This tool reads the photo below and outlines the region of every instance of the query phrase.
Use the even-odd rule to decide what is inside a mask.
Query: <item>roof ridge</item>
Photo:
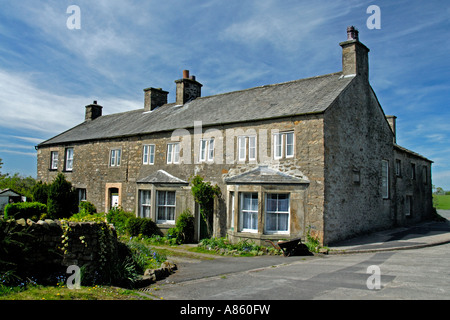
[[[342,74],[342,70],[338,72],[330,73],[328,74],[315,76],[304,78],[293,80],[283,82],[272,84],[268,84],[249,88],[238,90],[228,92],[220,93],[212,95],[201,97],[196,98],[195,100],[202,99],[210,98],[213,97],[226,95],[244,92],[253,90],[266,88],[279,86],[294,83],[312,80],[313,79],[328,77]],[[165,105],[169,105],[174,103],[169,103]]]

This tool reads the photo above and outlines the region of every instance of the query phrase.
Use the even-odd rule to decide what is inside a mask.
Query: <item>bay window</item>
[[[241,193],[240,216],[240,231],[247,232],[258,232],[258,193]]]
[[[139,217],[144,218],[151,218],[151,191],[149,190],[140,190],[139,193]]]
[[[289,229],[289,215],[290,203],[289,194],[266,194],[265,217],[265,229],[266,233],[288,233]]]
[[[175,210],[176,204],[175,195],[175,191],[157,191],[157,223],[166,223],[175,224]]]

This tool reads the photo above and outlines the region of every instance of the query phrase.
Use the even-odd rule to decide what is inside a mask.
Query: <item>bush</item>
[[[22,219],[30,219],[34,221],[38,221],[42,215],[47,212],[47,205],[37,202],[23,202],[21,203],[13,203],[6,205],[4,211],[5,219],[11,218],[18,219],[24,218]]]
[[[194,217],[189,210],[186,210],[178,217],[175,228],[169,229],[168,234],[169,238],[174,238],[178,244],[187,243],[191,243],[194,241],[195,227],[194,221],[195,221]]]
[[[160,233],[159,229],[155,223],[150,219],[146,218],[132,217],[127,220],[126,227],[126,229],[127,233],[131,236],[137,236],[141,235],[143,236],[150,237],[156,234]]]
[[[150,237],[154,235],[163,235],[155,223],[151,219],[145,218],[140,218],[135,216],[134,213],[129,212],[125,212],[121,207],[117,207],[111,209],[106,216],[108,223],[112,223],[116,229],[118,233],[123,234],[127,234],[131,236],[137,236],[141,235],[143,236]]]
[[[64,174],[59,173],[55,179],[49,187],[48,194],[48,199],[47,203],[48,211],[49,216],[54,219],[66,218],[70,217],[72,213],[76,212],[76,206],[77,200],[75,191],[72,187],[72,184],[66,180]]]
[[[91,215],[97,213],[97,210],[95,206],[90,202],[86,201],[82,201],[79,205],[79,213],[82,213],[87,215]]]
[[[49,188],[49,185],[46,184],[41,181],[38,181],[31,191],[33,200],[35,202],[39,202],[43,204],[47,204]]]
[[[128,219],[135,217],[134,213],[126,212],[120,207],[113,207],[108,213],[106,216],[107,222],[113,224],[118,233],[122,234],[126,233],[126,226]]]

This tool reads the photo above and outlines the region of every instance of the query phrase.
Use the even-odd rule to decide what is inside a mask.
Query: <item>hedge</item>
[[[30,219],[34,221],[38,221],[43,214],[47,213],[47,205],[37,202],[22,202],[20,203],[12,203],[5,206],[4,213],[5,219],[13,218],[17,220],[22,218],[26,219]]]

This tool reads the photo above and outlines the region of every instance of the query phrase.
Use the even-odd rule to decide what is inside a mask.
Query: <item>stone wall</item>
[[[38,151],[38,179],[49,182],[55,177],[58,171],[63,171],[63,155],[66,147],[74,147],[73,172],[63,172],[74,187],[86,189],[87,200],[93,203],[99,211],[109,211],[108,189],[113,188],[119,190],[119,204],[127,211],[137,212],[138,202],[138,180],[146,177],[159,170],[163,170],[176,177],[185,181],[197,174],[203,176],[206,180],[221,187],[222,196],[217,203],[214,236],[225,236],[228,229],[227,220],[227,187],[223,179],[247,171],[266,164],[272,168],[310,181],[309,189],[304,191],[304,224],[313,225],[315,229],[322,230],[324,172],[323,168],[324,156],[323,122],[322,115],[318,114],[260,121],[237,125],[233,124],[179,130],[179,134],[188,138],[188,144],[180,151],[181,158],[187,160],[178,164],[167,164],[167,144],[181,139],[177,134],[166,132],[98,141],[90,141],[58,146],[41,147]],[[272,154],[273,141],[272,136],[273,131],[289,131],[295,133],[295,158],[274,160]],[[257,134],[257,161],[237,161],[238,147],[237,136]],[[215,143],[222,150],[217,149],[214,162],[199,162],[199,142],[202,135],[216,138]],[[179,200],[177,191],[177,216],[189,207],[198,220],[195,203],[188,187],[184,187],[180,193],[184,198]],[[143,146],[147,144],[155,144],[155,163],[152,165],[142,164]],[[110,150],[119,147],[122,151],[121,166],[111,167],[109,163]],[[60,160],[57,172],[49,170],[51,151],[59,151]],[[298,237],[304,231],[294,228]],[[163,230],[168,226],[158,226]],[[298,227],[303,229],[303,225]]]
[[[382,160],[387,160],[391,169],[393,165],[393,134],[381,108],[368,82],[364,78],[356,77],[334,103],[325,113],[325,218],[325,243],[330,243],[368,232],[390,227],[394,224],[392,192],[388,198],[383,199],[381,176]],[[393,191],[393,175],[390,169],[389,184],[389,191]]]
[[[115,230],[109,224],[105,223],[84,222],[82,223],[45,219],[37,222],[21,219],[16,221],[18,227],[17,231],[21,230],[26,232],[20,238],[26,245],[27,250],[20,266],[22,273],[31,274],[41,274],[64,273],[68,266],[73,265],[80,267],[84,266],[89,270],[96,270],[100,273],[107,263],[114,263],[114,259],[118,256],[117,236]]]
[[[395,161],[393,169],[393,174],[395,186],[393,197],[396,203],[394,215],[395,215],[395,221],[397,225],[406,225],[430,218],[433,210],[432,195],[431,166],[431,162],[416,154],[409,152],[402,148],[396,147],[394,153]],[[412,164],[416,170],[414,175],[412,171]],[[399,167],[397,170],[397,164]]]

